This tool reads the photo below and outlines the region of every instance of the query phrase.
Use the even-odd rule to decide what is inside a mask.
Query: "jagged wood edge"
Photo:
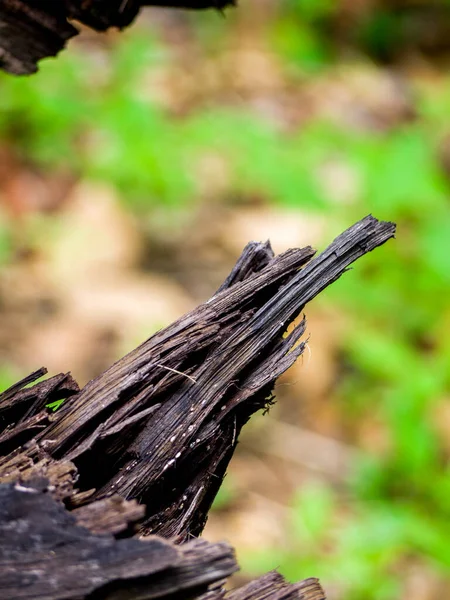
[[[142,6],[165,6],[198,10],[210,8],[221,10],[233,3],[233,0],[60,0],[1,0],[0,5],[0,68],[12,74],[20,75],[36,73],[38,61],[45,57],[54,56],[63,49],[67,41],[79,33],[75,23],[77,21],[98,31],[104,31],[112,27],[121,29],[129,25],[136,17]]]
[[[207,591],[210,585],[222,581],[238,569],[232,548],[225,543],[211,544],[202,540],[194,540],[181,546],[153,535],[142,542],[136,539],[117,539],[107,532],[97,535],[90,532],[83,521],[77,523],[76,516],[45,492],[45,488],[38,489],[14,484],[2,484],[0,488],[0,599],[33,600],[91,599],[162,598],[166,599],[195,598]]]
[[[86,520],[89,508],[97,504],[109,513],[108,501],[102,501],[69,513],[63,504],[50,497],[44,481],[34,481],[27,484],[0,484],[0,600],[20,599],[25,600],[117,600],[158,598],[164,600],[269,600],[325,600],[325,595],[317,579],[311,578],[295,584],[288,584],[278,572],[271,572],[238,589],[226,592],[223,586],[226,579],[238,569],[232,548],[226,543],[211,543],[197,539],[179,546],[158,536],[150,536],[144,541],[112,537],[118,531],[103,528],[99,533],[97,517],[105,524],[105,517],[95,512]],[[80,511],[84,511],[84,516],[80,518]]]
[[[306,324],[301,321],[289,336],[283,336],[287,326],[302,311],[305,304],[344,272],[349,264],[393,235],[395,226],[367,217],[342,234],[319,256],[308,263],[313,253],[311,249],[293,250],[275,258],[268,244],[249,244],[225,285],[212,299],[154,336],[76,393],[67,385],[73,395],[55,416],[26,408],[32,422],[29,431],[20,417],[18,423],[20,436],[30,435],[23,447],[14,447],[14,423],[6,430],[8,454],[0,460],[0,481],[10,481],[22,476],[49,476],[58,497],[69,497],[73,507],[116,494],[148,505],[142,531],[186,539],[201,532],[213,499],[220,485],[235,447],[240,430],[252,413],[266,405],[277,377],[293,363],[305,345],[299,342]],[[9,391],[0,397],[0,417],[12,410]],[[47,421],[42,418],[36,434],[34,419],[43,413]],[[77,478],[78,491],[74,494],[73,486]]]
[[[70,375],[59,375],[28,388],[23,388],[44,373],[41,369],[0,395],[0,416],[15,419],[2,434],[3,448],[27,433],[32,435],[36,426],[44,429],[21,447],[15,448],[3,459],[0,471],[2,481],[28,479],[27,485],[42,486],[42,474],[51,478],[49,490],[58,497],[72,500],[72,518],[98,533],[113,533],[128,536],[135,533],[129,522],[143,517],[143,506],[112,494],[116,485],[104,490],[103,498],[92,501],[95,496],[88,490],[74,494],[73,486],[78,476],[76,466],[66,458],[77,459],[96,445],[97,440],[110,437],[139,422],[143,412],[149,420],[130,447],[152,449],[154,425],[148,428],[155,414],[167,403],[187,409],[186,398],[192,400],[192,385],[206,377],[203,390],[206,395],[211,389],[211,355],[228,374],[222,381],[225,388],[219,395],[222,403],[233,377],[245,376],[231,397],[234,406],[221,405],[220,416],[202,408],[205,395],[194,387],[200,410],[208,414],[209,420],[193,434],[204,436],[196,442],[216,440],[225,419],[254,395],[260,399],[244,412],[240,428],[253,411],[264,405],[267,392],[280,372],[288,367],[303,348],[297,343],[304,331],[304,321],[285,339],[282,335],[287,323],[301,311],[305,303],[342,274],[351,262],[393,236],[395,226],[367,217],[336,239],[326,251],[301,268],[312,256],[312,250],[294,251],[276,258],[267,244],[250,244],[225,283],[209,302],[145,343],[79,392]],[[150,386],[148,379],[155,366],[150,353],[175,336],[179,342],[198,332],[198,317],[203,316],[211,330],[206,336],[218,335],[218,329],[210,326],[225,314],[223,325],[232,325],[228,335],[210,348],[209,358],[191,367],[192,375],[170,367],[167,375]],[[269,574],[246,587],[224,596],[233,600],[244,598],[324,598],[316,579],[289,586],[276,574]],[[183,512],[184,505],[175,507],[181,514],[181,520],[174,519],[169,506],[158,515],[159,519],[169,516],[168,523],[162,523],[162,533],[178,533],[181,539],[202,528],[208,507],[198,493],[203,489],[195,476],[191,483],[196,496]],[[90,424],[90,418],[78,420],[80,409],[87,409],[91,416],[96,404],[92,389],[102,390],[112,373],[117,389],[111,400],[113,405],[122,399],[124,403],[116,413],[112,413],[81,440],[76,438]],[[225,426],[219,449],[227,451],[218,472],[214,473],[219,483],[234,449],[237,437],[237,419],[234,415],[234,431]],[[173,392],[166,400],[129,415],[150,394],[159,387]],[[64,409],[53,418],[41,406],[50,398],[69,398]],[[166,410],[158,420],[161,427],[169,426],[168,435],[174,432]],[[223,598],[225,593],[218,585],[203,598]],[[59,441],[48,437],[53,427],[67,434]],[[102,416],[107,398],[103,393],[101,402],[94,414],[95,418]],[[179,409],[183,430],[189,429],[186,413]],[[144,449],[140,458],[145,471],[150,461]],[[169,466],[175,476],[179,470],[174,459],[169,459]],[[209,503],[219,484],[210,481]],[[141,370],[143,356],[152,368]],[[166,445],[166,449],[177,457],[176,448]],[[159,470],[168,457],[164,453],[160,458]],[[49,423],[35,418],[46,413]],[[121,399],[121,393],[130,391],[134,393]],[[167,464],[157,478],[163,479]],[[200,319],[201,331],[206,324]],[[230,309],[239,306],[241,312]],[[117,413],[123,420],[117,423]],[[17,490],[24,493],[20,483]],[[273,369],[276,356],[277,370]]]

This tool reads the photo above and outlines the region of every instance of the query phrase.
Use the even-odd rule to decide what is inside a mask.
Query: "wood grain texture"
[[[212,583],[228,576],[237,569],[232,549],[226,544],[209,544],[201,540],[196,540],[179,547],[168,541],[154,536],[142,541],[131,539],[118,540],[109,534],[96,535],[78,524],[75,517],[43,490],[13,484],[0,486],[0,598],[6,600],[48,600],[84,598],[108,599],[119,598],[173,598],[182,592],[184,598],[195,598]]]
[[[0,449],[0,480],[8,480],[22,470],[34,476],[45,476],[53,466],[53,486],[61,488],[55,465],[65,465],[64,472],[77,468],[70,500],[75,507],[116,494],[126,499],[135,499],[147,507],[140,531],[186,540],[201,533],[211,504],[219,488],[239,437],[240,430],[253,413],[270,405],[275,380],[304,352],[305,318],[287,335],[286,330],[315,296],[344,273],[352,262],[393,236],[394,226],[369,216],[343,233],[322,253],[315,257],[312,248],[294,249],[275,257],[269,244],[249,244],[224,284],[211,299],[152,337],[77,392],[67,375],[57,376],[26,390],[7,391],[0,400],[0,408],[15,419],[6,428],[7,439]],[[67,397],[62,407],[53,416],[42,412],[41,390],[48,388],[48,397]],[[23,439],[27,443],[13,449],[10,445]],[[33,421],[36,415],[43,415],[38,422]]]
[[[276,378],[292,365],[305,348],[306,319],[301,315],[306,304],[344,273],[354,261],[394,236],[395,226],[368,216],[340,235],[317,257],[311,248],[293,249],[275,257],[268,243],[250,243],[223,284],[211,299],[160,331],[80,390],[69,374],[62,374],[27,387],[46,371],[39,370],[0,395],[0,483],[5,484],[6,496],[19,492],[34,498],[44,494],[55,504],[63,500],[66,508],[49,508],[54,516],[65,510],[71,519],[96,534],[131,536],[138,534],[161,536],[181,544],[201,534],[209,510],[222,481],[242,429],[252,414],[272,404]],[[231,600],[299,598],[318,600],[325,597],[316,579],[289,585],[272,573],[240,590],[224,594],[218,570],[215,588],[196,590],[194,597],[207,593],[204,600],[223,598]],[[143,595],[133,583],[112,598],[166,597]],[[186,556],[195,556],[196,570],[205,558],[202,547],[193,545]],[[56,400],[65,400],[61,408],[54,414],[45,405]],[[89,592],[80,588],[80,599]],[[9,518],[3,511],[0,521]],[[78,558],[71,555],[74,566]]]
[[[238,568],[230,545],[223,543],[212,544],[202,540],[193,540],[180,546],[157,536],[151,536],[142,541],[134,539],[115,539],[109,527],[102,527],[101,531],[92,531],[92,527],[98,528],[98,521],[94,518],[100,508],[106,514],[115,514],[119,505],[132,504],[116,499],[113,509],[111,501],[101,501],[71,512],[49,495],[45,484],[36,485],[0,484],[0,600],[101,600],[141,600],[157,598],[169,600],[183,599],[218,600],[325,600],[325,595],[317,579],[311,578],[295,584],[287,583],[278,572],[271,572],[240,588],[225,592],[223,581]],[[132,520],[139,516],[125,509]],[[107,521],[103,516],[102,525]]]

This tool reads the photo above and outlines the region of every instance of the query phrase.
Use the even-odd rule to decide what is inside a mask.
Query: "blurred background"
[[[398,223],[397,239],[363,259],[307,309],[310,342],[304,357],[278,382],[277,403],[267,416],[256,416],[245,431],[204,535],[210,539],[227,539],[235,546],[242,568],[241,581],[277,566],[291,580],[318,575],[332,600],[432,600],[448,597],[450,582],[450,267],[450,2],[445,0],[240,0],[240,8],[221,14],[148,9],[128,32],[99,35],[86,31],[56,60],[42,61],[39,75],[23,79],[0,74],[0,383],[3,388],[43,364],[53,373],[70,370],[82,385],[138,343],[214,293],[248,240],[271,239],[275,252],[311,243],[320,250],[340,231],[368,213]]]

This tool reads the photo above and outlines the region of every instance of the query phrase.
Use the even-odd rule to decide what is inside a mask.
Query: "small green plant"
[[[56,412],[61,406],[64,402],[64,399],[62,399],[50,403],[46,405],[46,409],[47,408],[53,412]]]

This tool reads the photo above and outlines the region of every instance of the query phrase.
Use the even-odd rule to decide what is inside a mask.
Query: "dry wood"
[[[201,533],[211,504],[219,488],[243,426],[253,413],[270,405],[275,381],[303,352],[306,322],[304,317],[287,336],[286,329],[301,313],[306,303],[345,272],[353,261],[393,237],[395,226],[369,216],[343,233],[322,253],[315,258],[312,248],[296,249],[274,256],[269,244],[249,243],[227,280],[210,300],[149,339],[79,391],[69,375],[60,375],[23,390],[43,372],[38,371],[0,396],[0,433],[0,482],[17,482],[42,490],[42,477],[48,478],[50,495],[63,500],[74,517],[93,531],[133,535],[134,529],[128,523],[139,518],[138,531],[184,542]],[[313,584],[297,584],[297,589],[272,579],[266,595],[267,579],[263,579],[253,588],[231,594],[230,600],[253,598],[323,598]],[[66,399],[54,415],[44,405],[54,400]],[[221,598],[224,592],[219,588],[209,592],[208,598]]]
[[[96,598],[194,598],[208,589],[209,584],[219,581],[233,573],[237,568],[232,549],[226,544],[210,544],[198,539],[179,547],[157,536],[150,536],[145,542],[133,539],[116,540],[111,534],[95,535],[78,525],[74,516],[42,490],[10,484],[0,486],[0,598],[11,600],[17,599]]]
[[[201,597],[201,600],[325,600],[324,592],[316,578],[309,578],[296,584],[289,584],[285,580],[278,572],[274,571],[262,576],[239,589],[233,590],[227,593],[223,589],[210,592]]]
[[[232,548],[226,543],[211,544],[203,540],[193,540],[180,546],[157,536],[149,536],[143,541],[132,539],[116,539],[106,526],[100,536],[88,531],[85,517],[94,504],[101,504],[107,514],[110,510],[103,501],[89,505],[80,519],[80,509],[70,513],[47,493],[45,487],[36,482],[31,486],[0,484],[0,600],[80,600],[141,600],[157,598],[165,600],[187,600],[197,598],[201,600],[326,600],[317,579],[311,578],[297,584],[288,584],[279,573],[272,572],[241,588],[227,593],[222,586],[225,579],[238,569]],[[139,515],[127,513],[133,519]]]
[[[42,58],[56,55],[64,46],[68,39],[79,34],[74,22],[75,20],[98,31],[104,31],[111,27],[122,28],[128,26],[137,15],[142,6],[149,5],[196,9],[215,8],[221,10],[233,2],[230,0],[57,0],[1,0],[0,5],[0,68],[14,74],[29,74],[37,71],[37,62]]]

